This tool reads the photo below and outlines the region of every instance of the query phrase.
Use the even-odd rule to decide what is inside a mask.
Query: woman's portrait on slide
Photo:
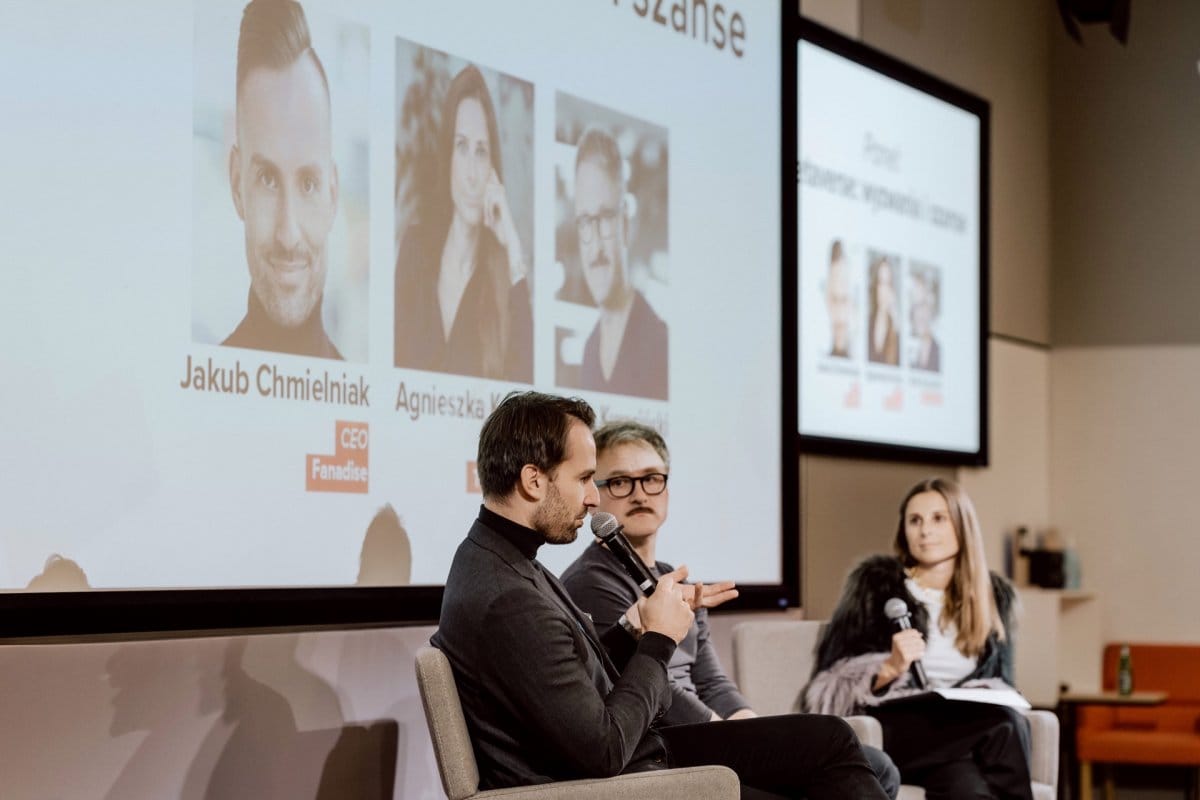
[[[396,45],[396,135],[394,331],[394,366],[523,383],[532,383],[533,85],[470,61],[397,38]]]
[[[875,251],[869,251],[869,313],[867,331],[869,360],[874,364],[899,365],[900,299],[900,284],[899,259],[895,256]]]

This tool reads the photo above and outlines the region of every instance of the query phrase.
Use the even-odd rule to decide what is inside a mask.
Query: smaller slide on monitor
[[[986,390],[987,180],[989,107],[985,101],[816,25],[803,22],[797,44],[797,326],[798,431],[802,450],[833,454],[981,465],[987,458]]]

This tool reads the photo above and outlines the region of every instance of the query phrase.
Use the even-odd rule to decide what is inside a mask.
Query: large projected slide
[[[604,420],[635,417],[662,430],[672,448],[671,517],[660,544],[665,557],[690,564],[695,578],[781,584],[779,205],[779,10],[773,0],[657,3],[640,0],[261,2],[201,0],[192,3],[23,3],[6,11],[0,43],[5,121],[0,136],[4,182],[3,355],[0,589],[438,586],[481,501],[474,465],[480,423],[507,392],[529,388],[584,396]],[[590,536],[542,554],[553,569],[565,567]]]
[[[986,451],[981,386],[986,207],[983,178],[987,111],[984,102],[899,66],[812,25],[800,40],[798,54],[798,331],[799,429],[802,436],[827,450],[859,453],[844,444],[878,445],[881,453],[935,455],[976,464]]]

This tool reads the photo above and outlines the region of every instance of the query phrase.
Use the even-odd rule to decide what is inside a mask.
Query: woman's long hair
[[[920,482],[909,490],[900,505],[898,525],[893,550],[907,569],[918,564],[908,547],[905,520],[909,501],[918,494],[935,491],[945,499],[959,547],[952,578],[947,589],[942,621],[953,621],[957,630],[955,643],[958,650],[967,656],[977,656],[982,652],[988,637],[994,632],[1002,641],[1007,635],[995,601],[991,578],[986,561],[980,525],[972,502],[964,490],[953,482],[940,478],[931,478]]]
[[[439,181],[430,217],[433,236],[429,252],[437,257],[434,264],[440,264],[440,256],[453,219],[454,209],[451,187],[451,164],[453,157],[456,122],[459,106],[465,99],[472,98],[479,102],[486,118],[491,164],[503,184],[503,171],[500,140],[496,111],[484,77],[477,67],[469,64],[459,72],[450,83],[442,107],[439,143]],[[482,308],[465,310],[475,317],[482,354],[483,377],[504,377],[505,359],[509,335],[508,300],[511,283],[506,254],[493,234],[481,220],[473,262],[476,270],[483,269],[490,291],[484,293],[485,299]]]

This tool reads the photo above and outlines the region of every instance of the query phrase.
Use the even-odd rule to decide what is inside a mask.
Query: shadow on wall
[[[358,716],[369,708],[371,715],[393,720],[398,727],[397,754],[398,780],[395,797],[407,800],[433,800],[444,797],[440,787],[438,767],[433,752],[422,705],[416,685],[414,669],[416,651],[427,643],[432,629],[409,629],[368,634],[359,631],[348,635],[342,645],[337,674],[345,709],[349,715]]]
[[[360,566],[356,584],[362,586],[405,586],[410,583],[412,562],[411,545],[408,535],[397,513],[390,504],[385,504],[374,516],[365,533],[360,553]]]
[[[162,768],[184,752],[195,752],[177,795],[186,800],[212,800],[241,797],[385,798],[393,797],[398,747],[398,724],[390,720],[360,725],[344,725],[334,689],[295,661],[296,636],[282,635],[254,640],[253,662],[293,692],[296,709],[282,693],[254,678],[246,669],[248,638],[199,640],[191,658],[180,659],[178,651],[161,642],[130,643],[117,649],[107,662],[108,682],[115,691],[110,732],[115,736],[145,731],[144,737],[106,796],[110,800],[174,795]],[[176,724],[180,698],[195,696],[199,714],[215,717],[197,745],[195,731]],[[296,716],[321,723],[312,730],[300,730]]]

